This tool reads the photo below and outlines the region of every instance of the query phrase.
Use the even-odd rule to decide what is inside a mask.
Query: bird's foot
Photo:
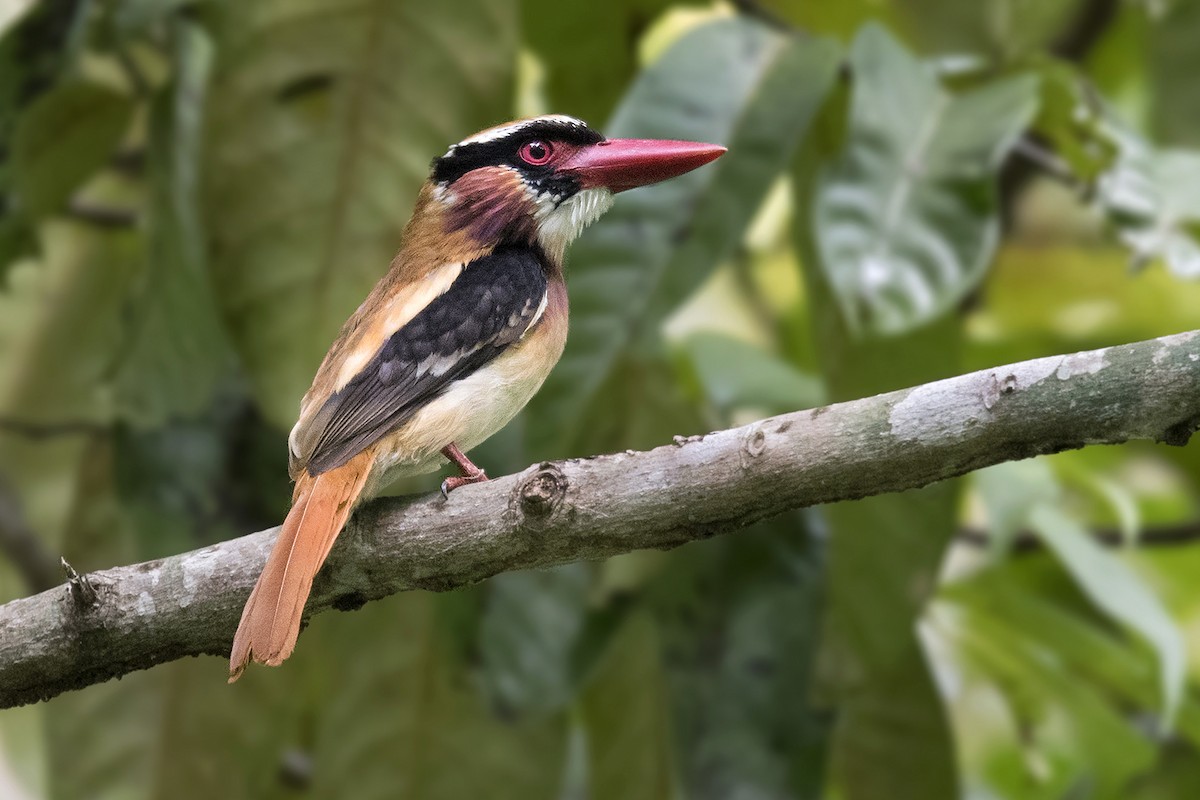
[[[451,443],[441,450],[442,454],[457,466],[462,475],[448,477],[441,483],[441,492],[444,499],[448,499],[449,492],[468,484],[483,482],[489,480],[484,471],[473,463],[455,444]]]
[[[483,471],[479,470],[477,474],[466,476],[451,476],[444,479],[441,485],[441,492],[444,499],[448,499],[449,492],[468,484],[484,482],[490,480]]]

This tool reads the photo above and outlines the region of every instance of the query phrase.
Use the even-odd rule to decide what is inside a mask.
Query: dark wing
[[[338,467],[407,421],[417,410],[446,390],[451,383],[476,371],[521,338],[543,309],[548,285],[539,255],[529,249],[505,248],[469,263],[446,291],[430,303],[387,340],[361,372],[327,400],[306,427],[302,439],[308,452],[295,454],[313,475]]]

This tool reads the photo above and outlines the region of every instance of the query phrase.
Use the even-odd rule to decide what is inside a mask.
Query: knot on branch
[[[740,452],[740,462],[743,469],[747,468],[753,460],[762,455],[767,446],[766,433],[760,425],[754,425],[744,435]]]
[[[543,462],[535,471],[518,486],[515,493],[516,505],[526,525],[535,528],[543,528],[547,526],[564,499],[569,482],[558,466],[549,462]]]
[[[992,372],[988,376],[987,382],[984,389],[982,398],[984,406],[987,410],[991,410],[1003,396],[1013,394],[1019,387],[1018,377],[1013,373],[1009,373],[1002,379],[998,378],[996,373]]]
[[[1200,428],[1200,416],[1194,416],[1181,421],[1167,428],[1158,440],[1166,445],[1182,447],[1188,444],[1192,435]]]

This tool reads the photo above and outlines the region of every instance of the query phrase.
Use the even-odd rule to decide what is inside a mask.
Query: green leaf
[[[218,57],[209,107],[205,210],[211,233],[214,282],[235,342],[267,417],[282,428],[292,425],[298,402],[341,325],[387,268],[431,159],[452,143],[511,114],[516,43],[516,8],[513,0],[456,0],[434,4],[412,0],[346,5],[330,0],[302,4],[273,0],[269,2],[224,4],[216,38]]]
[[[640,75],[605,132],[613,136],[676,138],[729,143],[730,152],[716,164],[661,184],[620,196],[613,210],[581,238],[568,255],[568,280],[572,296],[572,329],[564,357],[531,405],[535,453],[571,450],[599,396],[636,346],[651,353],[658,348],[658,325],[736,246],[756,207],[802,137],[835,72],[837,48],[825,41],[791,39],[746,19],[726,19],[701,26],[681,38],[658,60]]]
[[[1132,790],[1123,796],[1123,800],[1170,800],[1187,795],[1191,788],[1200,785],[1200,758],[1194,748],[1184,745],[1164,747],[1165,752],[1150,774],[1136,782]]]
[[[78,422],[104,424],[112,419],[113,405],[106,381],[123,338],[119,310],[142,252],[136,237],[126,232],[99,231],[87,225],[55,221],[41,224],[39,241],[43,257],[38,264],[27,264],[13,274],[11,290],[0,295],[0,416],[36,423]],[[9,437],[0,440],[0,455],[6,446],[20,447]]]
[[[1148,69],[1148,82],[1151,89],[1151,104],[1150,115],[1155,141],[1171,146],[1200,147],[1200,133],[1196,124],[1200,119],[1200,98],[1194,90],[1193,78],[1200,66],[1195,42],[1200,32],[1200,7],[1195,2],[1177,1],[1157,5],[1157,13],[1147,14],[1150,22],[1141,33],[1145,38],[1144,58]]]
[[[356,798],[404,798],[442,800],[476,797],[521,800],[555,799],[565,758],[566,729],[564,715],[508,718],[485,706],[462,665],[452,658],[435,607],[442,599],[424,592],[411,592],[370,604],[352,615],[326,615],[314,621],[312,635],[306,634],[294,658],[318,658],[320,675],[311,688],[315,726],[312,749],[313,791],[318,797],[341,797],[350,786]]]
[[[253,670],[232,687],[225,683],[226,665],[223,659],[207,657],[177,661],[55,697],[45,707],[50,798],[133,798],[190,800],[218,796],[248,800],[290,797],[283,776],[304,742],[303,728],[317,700],[307,694],[308,681],[303,669]],[[135,527],[126,523],[128,500],[116,492],[112,447],[100,439],[85,452],[63,551],[82,572],[110,564],[138,562],[147,548]],[[191,518],[163,515],[156,533],[169,543],[185,539]],[[171,579],[186,583],[187,577],[180,573]]]
[[[1073,579],[1048,559],[1003,561],[968,578],[946,586],[939,592],[939,603],[944,601],[970,614],[970,618],[957,620],[949,635],[962,630],[977,631],[993,641],[998,649],[1042,654],[1042,660],[1058,665],[1065,675],[1094,683],[1093,691],[1110,694],[1116,701],[1118,714],[1127,712],[1124,703],[1131,703],[1149,712],[1160,704],[1159,670],[1153,652],[1132,645],[1127,637],[1094,613],[1092,602],[1072,583]],[[1194,695],[1184,697],[1178,717],[1178,735],[1200,746],[1200,703]],[[1035,683],[1027,686],[1006,687],[1009,693],[1044,692],[1053,701],[1053,692]]]
[[[22,203],[15,195],[13,184],[13,136],[32,105],[55,85],[77,58],[82,47],[82,32],[92,9],[90,3],[78,2],[43,4],[17,2],[8,4],[0,14],[0,25],[4,26],[0,40],[0,286],[4,286],[5,274],[18,258],[36,253],[36,239],[31,220],[21,207]]]
[[[1176,150],[1158,150],[1131,133],[1118,130],[1117,135],[1120,153],[1114,168],[1102,176],[1098,183],[1097,201],[1116,227],[1120,238],[1132,251],[1132,260],[1136,267],[1160,260],[1177,278],[1200,279],[1200,188],[1200,152]]]
[[[1090,786],[1095,797],[1122,797],[1131,780],[1151,767],[1154,753],[1150,741],[1128,717],[1128,709],[1104,694],[1104,684],[1118,682],[1117,694],[1134,696],[1146,681],[1139,664],[1122,644],[1106,638],[1092,623],[1042,596],[1023,572],[1008,567],[992,570],[946,591],[947,600],[958,614],[946,634],[954,643],[959,668],[983,676],[1003,692],[1010,718],[1000,734],[1013,738],[993,744],[983,763],[976,766],[981,781],[1001,797],[1014,796],[1036,800],[1061,800],[1073,787]],[[979,751],[983,729],[969,732],[964,746]],[[1018,752],[1013,746],[1018,736],[1022,747]]]
[[[6,36],[13,27],[21,22],[23,16],[29,13],[29,12],[35,4],[32,0],[18,0],[4,9],[0,16],[0,37]]]
[[[170,20],[189,5],[194,6],[193,12],[198,12],[204,4],[203,0],[123,0],[115,4],[103,4],[98,11],[103,15],[99,27],[104,36],[103,43],[118,46],[127,46],[133,40],[141,36],[154,36],[155,26],[174,24]]]
[[[874,800],[884,786],[915,785],[915,796],[943,800],[960,796],[954,744],[915,630],[916,620],[934,589],[942,556],[956,529],[957,484],[946,482],[920,490],[838,504],[823,510],[831,532],[828,600],[817,689],[823,703],[832,705],[837,719],[832,758],[834,781],[848,800]],[[829,281],[830,270],[816,244],[821,232],[813,208],[822,202],[823,174],[844,145],[848,90],[842,89],[827,106],[792,171],[796,210],[795,241],[804,270],[807,314],[830,400],[852,399],[944,377],[957,372],[962,335],[960,320],[948,312],[897,337],[863,337],[855,335]]]
[[[832,558],[830,625],[829,636],[837,646],[829,651],[842,653],[840,683],[849,686],[883,675],[907,661],[916,645],[911,624],[919,616],[936,585],[936,572],[953,517],[955,490],[948,488],[892,502],[844,503],[827,509],[836,538]],[[866,552],[873,545],[877,553]]]
[[[1196,326],[1196,309],[1200,307],[1200,282],[1181,282],[1165,270],[1149,270],[1130,280],[1127,258],[1120,247],[1101,248],[1033,243],[1009,245],[1002,249],[987,286],[987,303],[971,315],[971,329],[981,333],[970,341],[968,369],[980,369],[1054,353],[1071,352],[1167,335]]]
[[[551,440],[545,431],[535,429],[542,421],[538,416],[540,405],[527,414],[532,421],[526,428],[531,444],[530,453],[538,458],[560,457],[570,452],[583,453],[613,452],[628,449],[652,449],[680,433],[693,433],[712,428],[705,421],[694,395],[690,396],[677,379],[674,367],[665,356],[636,356],[632,353],[624,355],[613,367],[605,382],[591,395],[588,409],[582,414],[570,413],[582,421],[573,437]]]
[[[589,568],[583,564],[569,564],[550,570],[507,573],[488,580],[486,605],[480,625],[478,643],[484,669],[484,681],[493,696],[507,709],[541,711],[563,707],[573,699],[577,688],[572,661],[573,650],[583,632],[591,581]]]
[[[1028,524],[1030,508],[1038,503],[1058,500],[1061,490],[1058,479],[1045,459],[1031,459],[1023,461],[1004,463],[978,471],[971,476],[971,482],[979,492],[987,516],[990,539],[996,551],[1003,551]]]
[[[819,34],[833,34],[846,41],[851,40],[855,32],[869,20],[875,19],[891,23],[896,17],[896,3],[876,0],[846,0],[836,3],[814,3],[809,0],[764,0],[763,6],[804,30]]]
[[[19,499],[24,518],[52,552],[70,553],[63,547],[80,461],[91,437],[103,433],[113,418],[111,396],[106,381],[121,341],[119,309],[140,255],[135,237],[126,232],[99,231],[91,227],[56,220],[39,226],[41,259],[17,265],[0,297],[0,419],[32,425],[59,434],[37,439],[0,431],[0,471]],[[25,593],[25,584],[6,569],[0,571],[0,597],[6,600]]]
[[[1111,519],[1120,533],[1124,544],[1129,545],[1135,544],[1143,523],[1134,490],[1111,477],[1105,476],[1095,461],[1084,461],[1078,457],[1082,454],[1077,451],[1059,456],[1055,463],[1064,485],[1082,497],[1091,500],[1097,510],[1086,518],[1091,520],[1102,519],[1106,522]]]
[[[721,411],[728,411],[740,408],[764,409],[771,413],[780,413],[824,404],[824,389],[820,380],[799,370],[764,349],[724,335],[711,333],[698,333],[688,338],[681,347],[697,373],[708,400]]]
[[[298,680],[273,673],[250,675],[231,688],[222,681],[224,666],[221,659],[206,657],[167,664],[56,698],[47,705],[49,746],[52,757],[49,798],[71,800],[82,797],[121,800],[197,800],[219,796],[241,800],[266,800],[295,797],[294,783],[303,784],[308,768],[298,741],[304,687]]]
[[[1155,651],[1160,665],[1160,684],[1164,727],[1169,728],[1179,709],[1185,677],[1186,659],[1184,644],[1178,627],[1157,598],[1129,566],[1100,547],[1079,522],[1061,510],[1062,501],[1057,478],[1049,469],[1046,460],[1041,459],[989,468],[977,476],[991,521],[1005,535],[1027,525],[1039,534],[1082,590],[1102,611],[1142,636]]]
[[[1005,561],[944,587],[932,619],[955,671],[961,676],[960,693],[979,695],[974,686],[982,681],[1004,696],[1012,725],[972,724],[961,747],[974,754],[972,767],[997,795],[1059,800],[1068,785],[1087,783],[1096,797],[1125,797],[1159,766],[1154,764],[1155,750],[1170,746],[1144,724],[1144,716],[1160,703],[1158,671],[1154,656],[1104,620],[1052,558],[1024,558]],[[1184,699],[1178,716],[1177,739],[1192,748],[1200,735],[1200,706],[1193,695]],[[1002,755],[1013,751],[1018,736],[1021,744],[1020,763]]]
[[[569,11],[549,0],[522,0],[522,41],[535,52],[545,67],[545,92],[549,107],[560,113],[571,114],[597,125],[609,115],[636,71],[639,39],[656,14],[670,5],[669,0],[614,0],[573,4]]]
[[[297,653],[280,669],[252,669],[234,686],[225,685],[226,663],[218,658],[186,659],[61,696],[46,705],[52,798],[198,798],[218,796],[249,799],[294,797],[302,789],[316,797],[403,798],[446,800],[473,797],[520,800],[552,800],[557,796],[565,745],[565,721],[562,714],[514,720],[487,706],[463,665],[448,646],[437,607],[444,598],[424,593],[409,593],[372,604],[351,615],[323,615],[306,630]],[[125,511],[114,491],[106,446],[92,449],[71,523],[67,554],[83,568],[134,561],[137,542],[120,520]]]
[[[966,52],[985,56],[995,61],[1010,62],[1025,54],[1049,48],[1080,12],[1085,0],[981,0],[965,3],[954,0],[894,0],[895,15],[922,49],[955,54]]]
[[[1029,60],[1040,80],[1040,100],[1037,114],[1032,124],[1033,130],[1049,143],[1055,155],[1062,160],[1076,178],[1088,185],[1112,167],[1118,152],[1116,144],[1107,132],[1107,113],[1082,74],[1074,64],[1047,58],[1034,58]]]
[[[136,797],[147,788],[156,759],[152,744],[159,729],[146,721],[162,719],[164,698],[161,688],[166,671],[147,671],[128,676],[128,680],[106,682],[55,697],[44,708],[47,761],[48,798],[59,800],[84,796],[107,798]],[[113,486],[111,451],[102,439],[85,446],[72,498],[61,552],[82,572],[111,564],[128,563],[135,551],[118,522],[119,507]]]
[[[900,786],[914,798],[954,798],[962,796],[953,757],[954,744],[937,687],[919,651],[887,673],[876,677],[840,710],[833,740],[832,772],[840,778],[846,797],[869,799],[892,797]]]
[[[283,501],[287,494],[285,455],[279,441],[273,441],[278,481],[247,481],[247,462],[253,462],[254,451],[246,444],[245,398],[226,395],[218,399],[208,417],[197,420],[174,420],[162,427],[145,431],[121,425],[114,435],[114,461],[121,508],[121,521],[137,545],[132,560],[141,561],[160,558],[235,537],[277,523],[282,516],[247,513]]]
[[[159,427],[172,417],[193,417],[209,404],[217,380],[232,363],[232,355],[222,325],[206,266],[204,235],[198,209],[198,173],[206,90],[213,49],[207,35],[195,24],[184,22],[173,25],[174,77],[152,104],[150,126],[149,163],[151,191],[148,206],[148,259],[128,312],[130,345],[116,377],[118,401],[123,418],[133,426]]]
[[[112,155],[129,125],[134,108],[134,102],[127,96],[96,84],[76,81],[60,85],[38,98],[21,117],[14,132],[12,146],[12,180],[19,210],[30,216],[39,217],[61,210],[74,190],[99,169]]]
[[[8,214],[0,217],[0,290],[5,287],[9,271],[22,256],[30,255],[36,252],[36,238],[26,225],[24,220],[13,214]]]
[[[677,796],[670,721],[666,705],[666,690],[661,663],[658,629],[652,618],[645,614],[636,614],[628,620],[614,639],[581,697],[581,713],[586,736],[590,800],[673,800]]]
[[[1185,679],[1186,653],[1181,632],[1160,602],[1139,577],[1126,564],[1100,548],[1077,522],[1055,507],[1044,504],[1032,509],[1030,523],[1096,605],[1107,614],[1143,637],[1155,651],[1159,661],[1162,698],[1162,728],[1169,731],[1179,708]]]
[[[712,166],[711,184],[695,203],[665,266],[643,312],[646,319],[635,327],[642,336],[642,345],[649,346],[648,340],[657,337],[658,324],[703,284],[715,268],[735,254],[751,221],[780,174],[785,171],[836,78],[843,50],[827,39],[788,39],[754,87],[726,142],[730,151]]]
[[[916,631],[916,623],[936,586],[938,566],[954,531],[958,487],[951,482],[899,495],[838,504],[826,510],[833,535],[830,557],[829,596],[819,684],[823,698],[834,703],[838,719],[833,744],[833,771],[849,800],[874,800],[889,785],[913,786],[915,797],[948,799],[960,796],[953,738]]]
[[[818,652],[824,588],[823,542],[811,534],[801,514],[789,514],[733,536],[693,543],[669,554],[652,580],[647,582],[645,607],[658,619],[679,769],[685,796],[696,800],[738,797],[817,798],[823,793],[826,743],[830,733],[827,716],[814,706],[810,688]]]
[[[854,329],[876,334],[896,333],[910,329],[945,312],[976,286],[990,263],[999,237],[995,175],[1001,159],[1027,125],[1037,108],[1036,79],[1026,76],[1000,80],[961,96],[952,96],[941,89],[934,74],[878,26],[870,25],[856,39],[851,58],[855,81],[848,140],[840,159],[823,171],[813,218],[821,260],[844,316]]]
[[[162,716],[162,694],[159,690],[162,673],[140,673],[127,681],[107,683],[56,700],[46,709],[48,748],[50,756],[50,790],[47,796],[53,800],[66,800],[79,797],[109,798],[136,797],[143,794],[152,770],[150,725],[139,731],[137,720],[155,719]],[[78,753],[79,757],[68,762],[66,753]]]

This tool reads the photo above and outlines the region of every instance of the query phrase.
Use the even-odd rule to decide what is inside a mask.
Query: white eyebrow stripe
[[[587,124],[581,120],[567,115],[552,114],[528,119],[509,124],[499,126],[482,131],[459,142],[457,146],[482,143],[493,141],[509,136],[523,129],[536,124],[547,122],[570,125],[587,129]]]

